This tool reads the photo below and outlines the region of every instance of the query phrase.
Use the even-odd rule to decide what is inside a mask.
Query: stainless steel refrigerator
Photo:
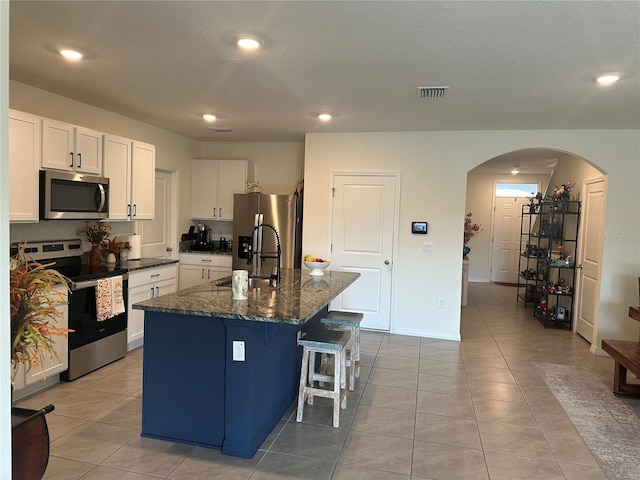
[[[277,249],[275,232],[269,227],[255,227],[265,224],[273,226],[277,231],[280,239],[281,249],[281,268],[300,268],[302,253],[302,198],[292,195],[254,194],[234,194],[233,241],[233,269],[249,270],[250,275],[270,276],[277,263],[276,256]],[[254,254],[261,252],[260,257]]]

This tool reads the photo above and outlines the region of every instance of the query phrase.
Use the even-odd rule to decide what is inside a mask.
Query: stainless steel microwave
[[[108,218],[109,178],[80,174],[69,173],[50,170],[40,170],[40,219],[82,219],[87,220]]]

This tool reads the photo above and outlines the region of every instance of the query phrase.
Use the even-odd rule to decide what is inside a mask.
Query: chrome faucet
[[[270,258],[272,259],[276,258],[277,263],[275,276],[275,280],[272,274],[271,280],[274,280],[277,285],[281,282],[281,244],[279,234],[277,230],[273,225],[267,224],[260,224],[255,226],[251,234],[251,238],[258,229],[266,227],[271,229],[274,232],[276,240],[276,252],[263,252],[261,242],[260,243],[260,251],[251,252],[247,260],[247,264],[251,265],[253,256],[256,255],[261,260]],[[254,268],[260,268],[260,265],[256,264]]]

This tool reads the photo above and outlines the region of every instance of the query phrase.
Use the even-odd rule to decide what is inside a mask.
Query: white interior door
[[[359,175],[335,174],[333,178],[334,196],[332,218],[332,251],[331,255],[332,267],[339,270],[360,273],[361,277],[331,303],[329,308],[364,313],[362,328],[390,331],[392,268],[394,238],[397,227],[397,216],[399,185],[399,177],[393,174],[367,175]]]
[[[173,241],[176,237],[173,233],[174,223],[172,207],[172,173],[164,171],[156,171],[155,186],[155,211],[153,220],[138,221],[138,229],[141,236],[141,240],[142,256],[146,258],[173,258],[174,248]]]
[[[529,203],[529,198],[496,197],[493,219],[493,242],[492,253],[491,282],[518,283],[518,262],[521,249],[520,232],[522,213],[522,206]]]
[[[593,343],[597,320],[596,316],[600,287],[600,278],[605,206],[605,178],[599,178],[595,180],[585,182],[583,186],[581,229],[581,241],[578,254],[577,264],[578,268],[577,272],[576,313],[574,317],[576,321],[576,332],[586,339],[589,343]]]

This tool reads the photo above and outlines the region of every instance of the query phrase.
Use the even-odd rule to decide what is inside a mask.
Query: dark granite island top
[[[358,273],[326,271],[323,277],[311,277],[306,270],[283,270],[282,281],[277,287],[249,288],[248,300],[232,300],[231,287],[219,285],[224,281],[219,280],[135,304],[133,308],[145,310],[143,374],[142,436],[220,449],[222,453],[249,458],[253,456],[264,440],[296,398],[300,372],[301,350],[297,345],[297,333],[305,322],[318,321],[322,313],[327,311],[329,302],[360,277]]]
[[[282,269],[282,282],[275,287],[264,286],[248,289],[248,300],[233,300],[230,285],[230,277],[200,285],[135,304],[133,308],[148,311],[248,320],[252,321],[297,324],[305,323],[326,306],[334,298],[358,278],[361,274],[348,272],[326,271],[324,276],[316,277],[309,275],[307,270]]]

